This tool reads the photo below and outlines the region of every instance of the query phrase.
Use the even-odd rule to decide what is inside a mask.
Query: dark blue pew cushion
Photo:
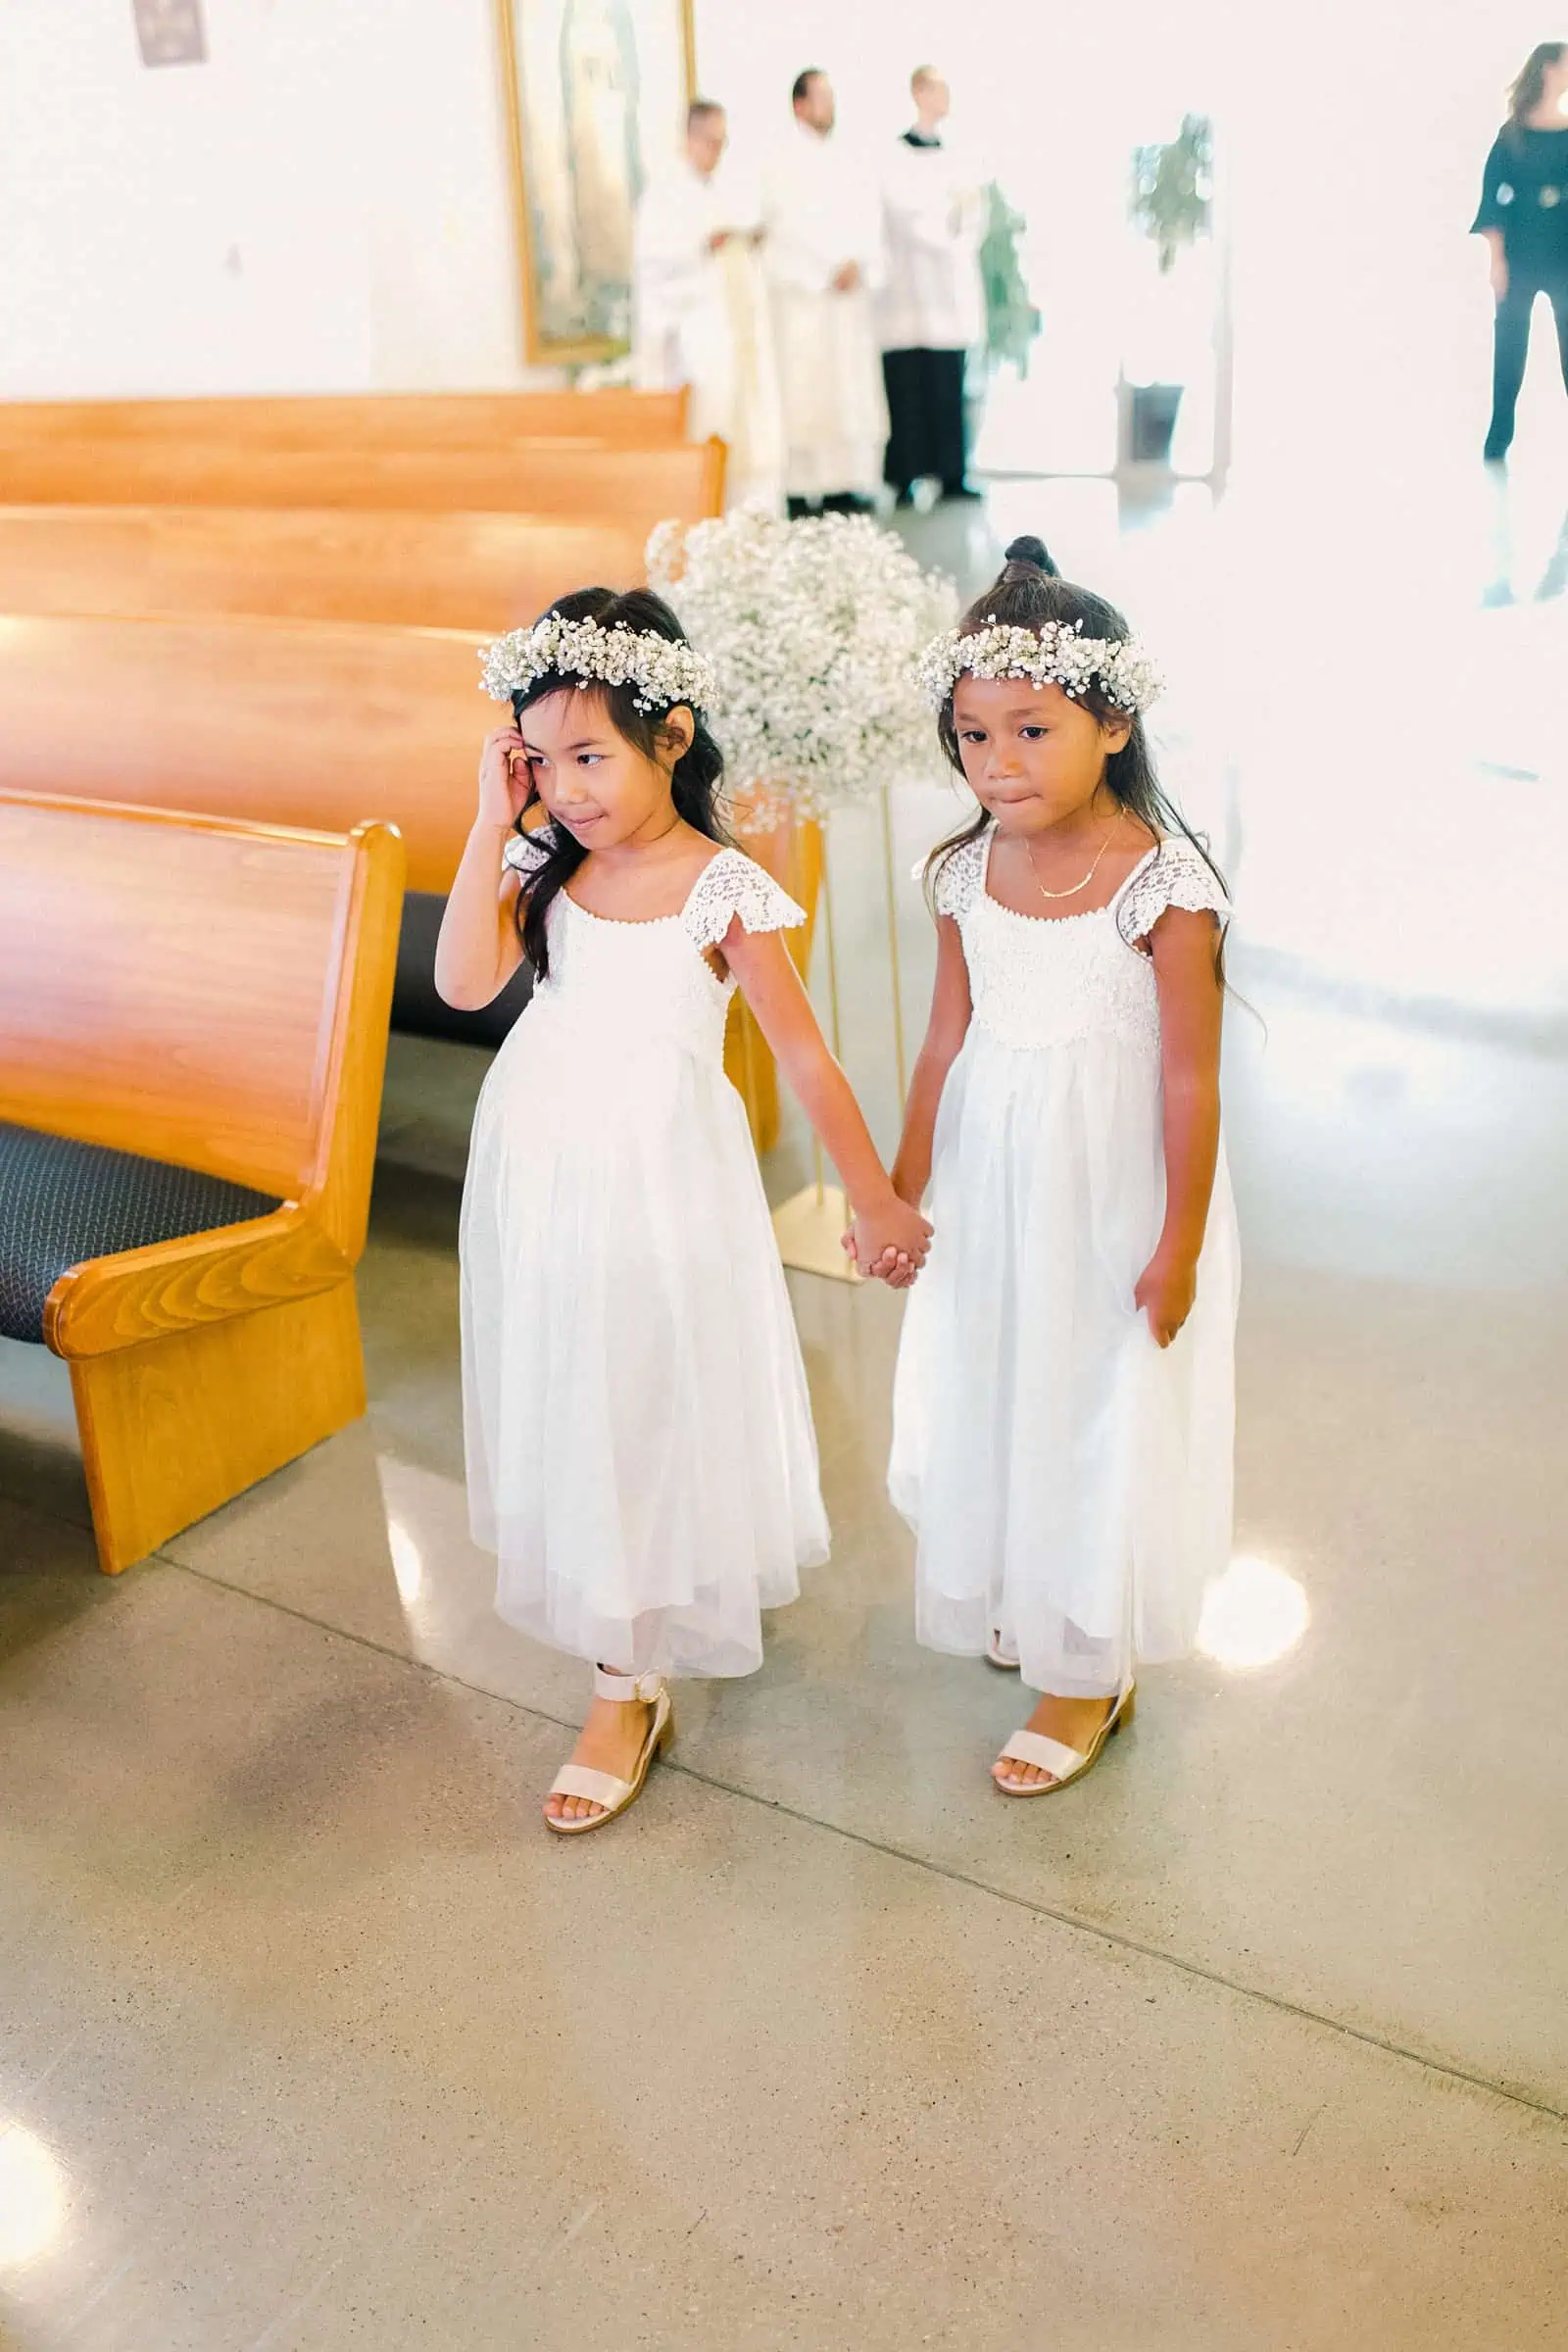
[[[271,1213],[281,1202],[243,1186],[136,1155],[59,1138],[0,1121],[0,1336],[41,1344],[45,1301],[60,1274],[90,1259],[232,1225]]]
[[[532,976],[521,966],[495,1002],[476,1012],[458,1012],[444,1004],[434,986],[434,955],[446,900],[437,894],[408,892],[404,900],[391,1020],[394,1031],[491,1048],[500,1047],[529,999]]]

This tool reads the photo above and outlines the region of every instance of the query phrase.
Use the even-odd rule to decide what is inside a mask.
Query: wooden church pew
[[[643,446],[685,439],[688,394],[615,388],[593,392],[336,394],[37,403],[0,402],[0,448],[60,441],[215,442],[258,450],[491,448],[508,441],[547,435],[586,436],[613,444]]]
[[[452,1012],[433,989],[433,958],[443,905],[471,823],[480,745],[503,712],[479,691],[478,632],[228,616],[175,619],[0,614],[0,788],[58,792],[110,803],[147,805],[345,833],[369,816],[396,822],[406,845],[409,885],[397,960],[393,1025],[411,1033],[482,1045],[499,1045],[527,998],[528,976],[520,971],[493,1005],[474,1015]]]
[[[643,537],[665,516],[691,522],[722,513],[725,452],[721,441],[627,448],[590,440],[541,437],[492,450],[245,450],[220,443],[65,440],[30,446],[0,446],[0,503],[8,505],[87,504],[502,512],[614,524]]]
[[[0,615],[0,788],[150,806],[343,833],[371,815],[395,822],[404,836],[411,889],[443,893],[449,888],[472,818],[478,750],[499,710],[479,692],[478,634],[361,623],[231,617],[158,619],[14,614]]]
[[[497,514],[65,505],[0,509],[0,612],[66,614],[184,615],[263,614],[300,619],[342,619],[493,632],[527,623],[560,594],[590,584],[625,589],[644,578],[643,537],[612,522],[588,523]]]
[[[402,889],[402,845],[387,825],[362,825],[345,837],[0,792],[0,1293],[12,1338],[40,1341],[69,1362],[101,1565],[116,1572],[364,1412],[365,1379],[353,1274],[366,1238]],[[70,739],[59,744],[59,767],[72,766]]]
[[[137,619],[0,612],[0,788],[50,791],[68,774],[75,793],[108,803],[141,803],[345,832],[370,814],[395,820],[407,846],[408,878],[392,1022],[400,1031],[489,1046],[501,1043],[527,998],[528,976],[520,971],[494,1004],[475,1015],[451,1012],[433,990],[433,956],[443,905],[471,824],[479,745],[503,712],[478,691],[477,632],[237,617]],[[768,1066],[736,1010],[729,1060],[763,1149],[777,1132]],[[814,868],[795,880],[814,906]],[[821,857],[813,835],[807,857]]]

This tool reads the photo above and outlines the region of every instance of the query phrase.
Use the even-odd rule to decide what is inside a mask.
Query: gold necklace
[[[1089,870],[1080,881],[1065,891],[1049,891],[1040,880],[1031,843],[1026,840],[1025,848],[1033,879],[1042,898],[1049,902],[1062,900],[1079,894],[1092,882],[1108,849],[1116,826],[1113,820]]]

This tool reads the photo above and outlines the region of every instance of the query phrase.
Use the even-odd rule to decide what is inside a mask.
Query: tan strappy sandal
[[[568,1762],[557,1775],[549,1793],[579,1798],[605,1807],[600,1814],[569,1821],[544,1814],[547,1828],[560,1835],[575,1835],[602,1828],[626,1810],[641,1793],[656,1756],[667,1745],[674,1734],[673,1712],[666,1684],[662,1676],[620,1677],[596,1666],[594,1677],[594,1695],[617,1703],[641,1703],[652,1706],[653,1714],[631,1780]]]
[[[1013,1787],[993,1777],[993,1785],[1006,1797],[1029,1798],[1057,1792],[1090,1771],[1102,1756],[1107,1744],[1135,1717],[1136,1684],[1129,1684],[1122,1692],[1086,1752],[1080,1752],[1042,1734],[1023,1729],[1013,1734],[1002,1750],[999,1760],[1029,1764],[1055,1776],[1051,1781]]]

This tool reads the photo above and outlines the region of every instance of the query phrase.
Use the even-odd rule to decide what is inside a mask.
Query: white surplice
[[[784,419],[787,491],[813,502],[844,493],[873,496],[881,482],[888,425],[872,304],[884,277],[881,206],[875,181],[832,132],[826,136],[799,123],[766,173],[762,206],[764,264],[770,288]],[[856,263],[862,282],[854,293],[836,292],[830,282],[845,263]]]
[[[984,313],[979,258],[986,215],[980,173],[960,150],[944,145],[916,145],[900,138],[883,167],[882,189],[887,273],[875,310],[881,350],[970,350],[984,339]]]
[[[635,276],[634,375],[642,389],[691,388],[689,430],[695,440],[716,434],[728,444],[727,504],[777,508],[782,502],[782,424],[768,302],[751,238],[757,226],[756,208],[723,172],[706,177],[685,161],[648,188],[638,210]],[[715,252],[712,239],[722,234],[728,241]]]

